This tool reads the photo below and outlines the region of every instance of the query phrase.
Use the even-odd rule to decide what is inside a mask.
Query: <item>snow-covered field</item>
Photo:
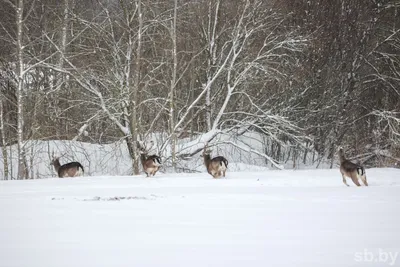
[[[226,179],[213,180],[208,174],[169,174],[158,173],[153,179],[142,176],[104,176],[61,179],[56,178],[24,181],[0,181],[0,266],[9,267],[114,266],[202,266],[250,266],[400,266],[400,169],[368,169],[366,174],[371,186],[357,188],[349,180],[350,187],[344,187],[338,169],[330,170],[295,170],[252,172],[229,172]]]

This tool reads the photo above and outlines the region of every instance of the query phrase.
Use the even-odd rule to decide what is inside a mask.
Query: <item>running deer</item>
[[[75,177],[80,176],[84,174],[84,169],[82,165],[78,162],[72,162],[61,165],[59,159],[61,157],[55,157],[53,152],[53,158],[51,162],[51,165],[53,165],[57,173],[59,178],[70,177]]]
[[[206,142],[203,152],[204,163],[207,169],[207,172],[215,178],[219,178],[224,177],[228,166],[228,161],[225,157],[221,156],[218,156],[213,158],[212,159],[210,155],[211,151],[207,151],[207,144]]]
[[[351,178],[354,184],[358,186],[360,186],[359,179],[363,182],[365,186],[368,186],[365,170],[363,166],[353,163],[345,158],[345,155],[342,147],[339,147],[338,151],[340,163],[340,171],[342,175],[343,181],[343,183],[347,186],[349,186],[346,181],[346,177],[347,177]]]
[[[140,151],[140,159],[143,169],[146,174],[146,177],[154,176],[158,170],[159,170],[162,165],[160,157],[156,155],[152,155],[148,156],[148,149],[143,148],[138,142],[138,146]],[[153,140],[151,141],[151,148],[154,144]]]

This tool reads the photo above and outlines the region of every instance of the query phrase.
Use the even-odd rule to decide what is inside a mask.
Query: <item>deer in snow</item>
[[[61,165],[59,159],[61,157],[55,157],[53,152],[53,158],[50,164],[53,165],[57,173],[59,178],[70,177],[75,177],[80,176],[84,174],[84,169],[82,165],[78,162],[70,162],[63,165]]]
[[[207,169],[207,172],[215,178],[218,178],[225,177],[226,172],[228,165],[228,161],[225,157],[221,156],[218,156],[213,158],[212,159],[210,155],[211,151],[207,151],[207,147],[208,143],[206,143],[203,152],[204,163]]]
[[[158,170],[159,170],[162,165],[161,159],[162,158],[157,155],[148,155],[148,151],[149,149],[146,149],[138,143],[138,147],[140,151],[140,159],[143,169],[146,174],[146,177],[154,176]],[[151,146],[150,148],[155,144],[152,140],[151,142]]]
[[[365,169],[363,166],[356,164],[352,162],[347,159],[346,158],[342,147],[339,147],[338,151],[340,163],[340,171],[342,175],[343,181],[343,183],[347,186],[349,186],[346,181],[346,177],[347,177],[351,178],[354,184],[358,186],[360,186],[359,179],[363,182],[365,186],[368,186]]]

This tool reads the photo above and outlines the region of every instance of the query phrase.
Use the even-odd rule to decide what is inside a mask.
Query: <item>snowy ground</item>
[[[88,177],[69,179],[48,179],[24,181],[0,181],[0,266],[9,267],[114,266],[220,266],[308,266],[400,266],[400,169],[368,169],[367,174],[370,186],[358,188],[351,183],[349,188],[343,185],[339,171],[335,170],[297,170],[254,172],[230,172],[227,179],[214,180],[207,174],[159,174],[154,178],[139,176],[109,177]]]

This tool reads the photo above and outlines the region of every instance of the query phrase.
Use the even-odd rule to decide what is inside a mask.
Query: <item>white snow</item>
[[[142,176],[98,176],[60,179],[56,178],[22,181],[0,181],[0,265],[5,267],[118,266],[202,266],[251,266],[400,266],[400,201],[400,169],[367,169],[367,176],[370,186],[357,188],[349,180],[350,188],[343,185],[339,170],[293,170],[253,172],[228,172],[226,179],[212,179],[207,173],[193,174],[171,174],[157,173],[153,179]]]

